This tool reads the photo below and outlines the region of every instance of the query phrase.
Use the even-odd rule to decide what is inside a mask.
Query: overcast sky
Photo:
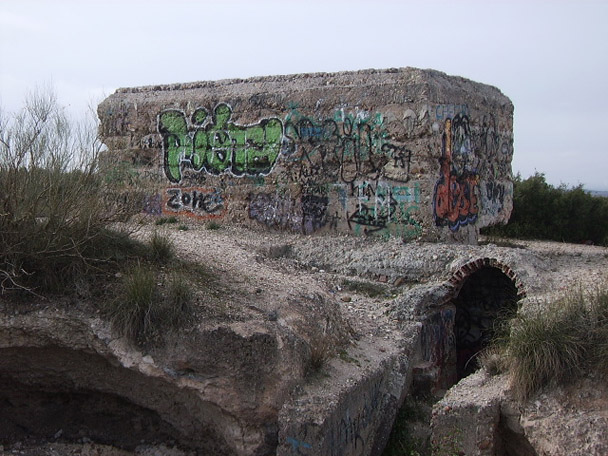
[[[25,94],[36,87],[52,84],[61,102],[77,114],[120,87],[293,73],[403,67],[431,68],[499,87],[515,104],[515,150],[512,169],[526,178],[536,171],[543,172],[551,184],[583,184],[587,189],[608,190],[608,104],[608,1],[473,0],[463,1],[316,0],[134,1],[0,0],[0,103],[6,111],[15,111],[21,106]]]

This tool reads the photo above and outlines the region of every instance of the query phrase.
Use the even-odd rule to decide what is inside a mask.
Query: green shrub
[[[128,215],[128,210],[118,202],[112,188],[103,180],[100,159],[101,143],[96,139],[96,125],[77,124],[68,119],[52,93],[34,93],[26,99],[25,109],[10,117],[0,112],[0,291],[21,290],[37,293],[48,291],[62,291],[70,287],[75,279],[100,264],[97,252],[111,250],[108,245],[119,238],[108,235],[108,226]]]
[[[564,185],[555,188],[546,182],[543,174],[538,173],[524,180],[518,175],[514,178],[513,201],[513,209],[508,225],[490,227],[482,230],[483,234],[494,236],[501,236],[532,239],[543,239],[567,242],[590,242],[600,245],[608,245],[608,198],[593,196],[583,190],[582,186],[570,188]]]

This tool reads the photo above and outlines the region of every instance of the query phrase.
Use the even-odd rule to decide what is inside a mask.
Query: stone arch
[[[454,332],[456,375],[459,379],[473,372],[477,367],[476,357],[479,353],[490,341],[495,334],[497,321],[517,311],[517,302],[526,295],[525,290],[516,273],[507,265],[493,258],[480,258],[469,262],[459,268],[452,276],[449,281],[452,288],[450,300],[455,309]]]
[[[457,295],[467,278],[472,274],[482,268],[496,268],[503,272],[514,284],[517,289],[518,300],[526,297],[526,292],[523,284],[516,273],[506,264],[494,258],[489,258],[479,258],[466,263],[454,272],[448,281],[452,289],[451,298]]]

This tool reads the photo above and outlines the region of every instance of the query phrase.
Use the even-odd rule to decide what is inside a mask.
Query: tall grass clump
[[[548,303],[534,313],[520,314],[510,321],[510,331],[491,347],[481,364],[488,370],[496,366],[509,372],[514,394],[520,399],[525,399],[545,386],[552,384],[565,384],[589,372],[598,371],[604,375],[608,372],[608,282],[605,282],[592,292],[584,292],[580,289],[568,292],[564,297]]]
[[[106,305],[106,313],[115,331],[135,343],[141,345],[160,342],[169,330],[179,328],[190,321],[193,315],[193,290],[184,275],[180,273],[174,273],[170,276],[163,290],[160,286],[163,279],[160,275],[148,266],[138,265],[133,267],[124,275],[122,287],[115,298]]]
[[[193,306],[192,306],[194,295],[192,286],[184,275],[180,273],[174,273],[169,277],[166,301],[166,309],[167,319],[172,327],[177,327],[186,322],[190,319],[193,313]]]
[[[123,210],[102,178],[99,157],[102,145],[98,139],[95,123],[72,122],[59,105],[54,94],[50,90],[31,93],[27,98],[23,109],[16,114],[8,115],[0,110],[0,292],[4,293],[11,290],[23,290],[35,293],[47,291],[62,291],[73,279],[104,259],[95,256],[109,250],[102,245],[114,242],[117,236],[108,236],[107,227],[124,216]]]
[[[132,341],[144,341],[152,336],[154,322],[159,311],[158,307],[158,293],[156,277],[151,269],[138,265],[124,276],[122,292],[116,298],[108,304],[107,314],[115,330]]]
[[[173,242],[165,235],[160,234],[155,231],[150,239],[149,245],[150,247],[150,255],[152,260],[158,263],[165,263],[171,260],[175,255],[175,248]]]
[[[582,309],[574,307],[574,303],[566,302],[564,308],[554,305],[542,313],[536,315],[518,318],[514,323],[510,337],[509,348],[510,366],[512,379],[517,395],[521,397],[526,397],[543,386],[551,382],[563,383],[582,373],[589,348],[585,314]]]

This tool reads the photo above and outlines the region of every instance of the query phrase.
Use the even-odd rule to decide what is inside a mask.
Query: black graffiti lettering
[[[225,209],[224,199],[218,189],[193,189],[171,188],[166,190],[168,197],[166,205],[168,211],[181,213],[182,212],[203,217],[220,213]]]
[[[169,196],[169,201],[168,199],[167,206],[170,208],[174,210],[178,210],[181,206],[180,201],[180,190],[178,189],[168,189],[167,192]]]
[[[391,159],[392,148],[383,148],[384,144],[390,144],[385,138],[385,133],[381,119],[377,122],[370,119],[350,116],[344,116],[340,122],[333,119],[326,119],[322,121],[316,121],[298,114],[296,120],[292,119],[285,122],[285,133],[282,144],[282,152],[290,162],[299,162],[300,169],[299,178],[307,181],[320,175],[338,178],[345,183],[352,183],[366,174],[375,173],[379,176],[384,165]],[[396,145],[393,149],[399,149]]]

